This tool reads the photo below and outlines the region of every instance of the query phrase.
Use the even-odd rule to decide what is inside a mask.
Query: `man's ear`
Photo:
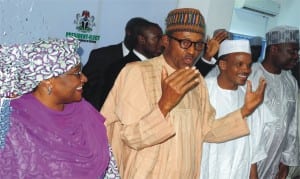
[[[146,42],[144,36],[140,35],[137,35],[137,38],[138,44],[145,44]]]
[[[227,61],[223,59],[220,59],[219,61],[219,65],[218,63],[220,70],[226,70],[227,68]]]
[[[270,47],[270,51],[273,55],[273,53],[277,53],[279,48],[279,47],[275,45],[271,45]]]
[[[161,43],[164,48],[168,47],[169,45],[169,39],[167,35],[163,35],[161,39]]]

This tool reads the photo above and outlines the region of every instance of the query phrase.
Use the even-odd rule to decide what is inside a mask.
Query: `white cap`
[[[251,54],[249,40],[240,39],[238,40],[224,40],[220,45],[219,51],[218,53],[218,57],[220,57],[220,56],[232,53],[235,53],[242,52]]]

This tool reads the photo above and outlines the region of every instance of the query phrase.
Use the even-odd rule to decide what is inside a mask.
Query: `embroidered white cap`
[[[277,26],[273,28],[266,33],[266,38],[267,46],[269,45],[287,43],[295,43],[299,44],[299,28],[291,26],[281,25],[282,26]]]

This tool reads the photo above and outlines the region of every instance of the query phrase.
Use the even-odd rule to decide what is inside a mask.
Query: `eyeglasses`
[[[183,49],[187,49],[191,47],[193,43],[195,50],[199,51],[203,50],[204,46],[205,48],[206,43],[202,41],[200,41],[194,42],[187,39],[179,39],[175,37],[168,35],[168,37],[172,39],[177,41],[180,45],[181,48]]]
[[[73,75],[79,79],[80,79],[83,73],[81,72],[83,71],[77,71],[79,72],[70,73],[66,73],[63,75]]]

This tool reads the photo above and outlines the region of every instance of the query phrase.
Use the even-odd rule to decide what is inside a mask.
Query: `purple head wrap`
[[[79,41],[74,38],[69,38],[61,40],[59,39],[42,40],[32,43],[20,45],[7,46],[3,46],[0,50],[0,62],[1,66],[0,71],[0,87],[1,85],[0,93],[1,97],[4,97],[14,95],[21,95],[27,93],[31,91],[42,81],[49,78],[53,77],[58,76],[64,73],[80,63],[80,58],[76,50],[79,48]]]
[[[15,45],[10,47],[6,46],[1,46],[0,49],[0,98],[3,97],[8,97],[12,95],[13,94],[20,94],[20,88],[19,83],[21,67],[22,65],[18,59],[19,59],[21,55],[20,51],[20,47]],[[15,55],[10,55],[13,54]]]

